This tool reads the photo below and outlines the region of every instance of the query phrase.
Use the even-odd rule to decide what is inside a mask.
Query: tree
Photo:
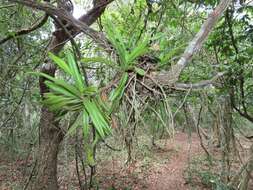
[[[143,79],[140,83],[143,88],[153,93],[157,93],[166,100],[166,95],[170,90],[179,89],[187,90],[198,89],[211,85],[226,74],[227,70],[218,73],[210,78],[208,77],[195,83],[185,83],[182,80],[186,68],[189,67],[192,59],[195,54],[200,51],[205,41],[231,2],[230,0],[222,0],[206,19],[199,30],[187,46],[184,52],[175,64],[167,63],[173,52],[169,54],[162,53],[159,57],[160,66],[165,69],[152,68],[151,73],[141,63],[156,61],[147,56],[147,45],[155,45],[156,39],[160,39],[156,35],[156,28],[148,28],[148,21],[153,19],[157,21],[159,27],[161,19],[169,3],[165,1],[160,1],[156,4],[162,5],[161,15],[154,14],[152,2],[148,1],[139,1],[137,4],[139,9],[132,9],[133,17],[129,16],[130,21],[117,19],[111,15],[101,16],[105,9],[113,0],[100,0],[94,1],[94,6],[88,13],[76,19],[68,12],[61,9],[61,3],[65,1],[59,1],[56,7],[49,3],[41,3],[28,0],[9,0],[13,2],[32,8],[33,11],[43,11],[45,14],[41,20],[30,28],[17,31],[3,39],[0,43],[4,43],[11,38],[27,34],[41,27],[50,17],[54,20],[55,30],[52,35],[52,40],[49,45],[47,51],[59,55],[66,42],[70,41],[74,50],[75,61],[90,62],[98,62],[112,66],[115,74],[105,86],[99,88],[98,92],[105,90],[115,98],[109,98],[110,103],[115,101],[117,103],[112,104],[110,114],[113,118],[113,112],[120,107],[119,103],[124,98],[122,94],[128,94],[127,89],[132,80],[138,81],[138,76]],[[42,189],[57,189],[57,157],[59,146],[64,137],[55,113],[49,110],[50,106],[43,105],[41,112],[40,127],[41,131],[40,142],[40,148],[38,153],[37,168],[38,173],[35,182],[31,188]],[[113,54],[116,58],[112,61],[107,59],[97,58],[83,58],[74,38],[80,33],[83,33],[93,40],[99,48],[103,48],[103,54]],[[234,108],[242,115],[249,119],[250,117],[246,109],[243,88],[243,71],[239,68],[240,79],[230,79],[231,86],[230,91],[231,102]],[[48,75],[41,75],[39,83],[41,96],[46,101],[50,102],[54,94],[47,94],[54,91],[50,86],[48,79],[56,83],[55,74],[57,67],[51,60],[46,60],[41,68],[41,72]],[[137,24],[135,28],[136,33],[128,42],[123,35],[132,35],[131,31],[127,28],[114,27],[113,19],[117,22],[123,22],[127,26],[137,19],[134,16],[147,8],[147,13],[142,24]],[[132,106],[136,100],[134,94],[130,93],[127,108],[133,109],[131,117],[129,117],[134,129],[137,121],[135,115],[138,114],[138,108]],[[229,30],[232,43],[236,54],[238,54],[238,49],[234,41],[231,25],[231,18],[228,10],[225,17]],[[241,81],[241,101],[235,101],[234,97],[234,84],[235,80]],[[98,32],[89,26],[99,19],[99,27],[106,33]],[[242,105],[243,110],[241,112],[240,106],[236,106],[236,102]],[[170,115],[168,105],[167,104],[166,112]],[[55,60],[64,61],[59,58],[55,57]],[[125,141],[131,144],[131,139]],[[140,101],[142,106],[146,103]],[[161,41],[167,41],[163,37]],[[171,7],[175,8],[173,2]],[[145,35],[150,39],[146,40]],[[95,131],[98,131],[95,124]],[[134,84],[132,88],[136,88]],[[106,94],[105,99],[108,99]]]

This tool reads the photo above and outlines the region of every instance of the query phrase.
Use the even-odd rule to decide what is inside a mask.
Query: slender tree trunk
[[[59,146],[63,138],[63,134],[59,128],[59,123],[54,121],[55,117],[53,113],[49,112],[44,106],[41,111],[41,134],[40,145],[39,147],[37,165],[37,174],[35,182],[32,184],[31,189],[36,190],[58,190],[57,175],[57,157],[59,149]]]
[[[195,129],[196,123],[194,119],[193,110],[192,112],[191,107],[186,101],[183,106],[183,109],[186,121],[187,128],[186,128],[188,131],[190,133],[196,129],[196,127]],[[185,130],[185,126],[183,129],[183,133]]]
[[[222,169],[221,173],[222,179],[224,183],[228,183],[230,179],[229,173],[230,175],[231,161],[233,155],[232,152],[232,143],[233,137],[232,118],[232,109],[230,101],[228,97],[225,97],[221,100],[220,105],[220,126],[219,126],[221,137],[222,158]]]

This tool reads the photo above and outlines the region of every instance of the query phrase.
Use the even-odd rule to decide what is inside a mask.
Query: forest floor
[[[192,134],[190,139],[187,133],[177,132],[174,138],[169,140],[160,140],[158,146],[147,150],[143,150],[143,154],[140,161],[138,158],[126,166],[125,161],[116,156],[111,160],[105,161],[99,164],[94,182],[94,189],[122,189],[126,190],[130,189],[132,190],[136,189],[163,190],[184,190],[191,189],[189,184],[185,181],[185,169],[187,168],[189,160],[198,155],[203,153],[200,146],[199,139],[196,134]],[[32,168],[32,158],[20,159],[5,159],[5,156],[0,156],[0,189],[2,190],[23,189],[24,181],[26,181],[29,176],[29,167]],[[65,169],[66,165],[60,166],[59,173],[59,182],[61,190],[79,189],[75,168],[75,163],[73,159],[68,166],[68,175],[61,175]]]
[[[186,180],[185,172],[188,166],[190,161],[196,156],[202,155],[203,152],[200,146],[199,137],[194,132],[189,138],[189,135],[185,133],[181,132],[177,132],[174,138],[170,140],[163,140],[158,143],[163,146],[162,148],[154,147],[149,154],[153,156],[149,159],[137,160],[127,166],[119,166],[122,162],[117,160],[113,162],[101,164],[104,166],[107,166],[99,169],[98,175],[100,187],[102,182],[103,189],[107,189],[110,187],[115,187],[111,189],[137,189],[160,190],[188,190],[192,189],[190,184]],[[193,188],[196,189],[204,189],[203,186]],[[113,176],[109,180],[108,176]]]
[[[189,134],[181,132],[176,132],[174,138],[167,140],[165,139],[157,141],[157,146],[152,147],[146,146],[139,147],[139,150],[135,154],[135,159],[130,163],[126,165],[125,160],[126,154],[117,155],[116,153],[112,153],[104,152],[108,155],[102,155],[103,158],[110,157],[110,159],[104,160],[100,160],[97,169],[97,173],[93,179],[93,189],[110,190],[140,190],[144,189],[151,190],[203,190],[208,188],[201,183],[201,180],[195,178],[196,176],[189,177],[189,171],[193,171],[196,169],[203,171],[200,165],[205,155],[200,145],[199,137],[193,132],[189,138]],[[0,156],[0,190],[16,190],[23,189],[25,182],[29,178],[30,172],[33,166],[33,162],[32,158],[28,157],[21,159],[8,159],[3,155]],[[66,163],[59,161],[58,182],[59,180],[60,190],[78,190],[79,188],[75,166],[75,160],[71,158]],[[84,177],[81,177],[82,181],[84,181]]]
[[[165,190],[186,190],[191,189],[189,185],[185,179],[185,171],[190,161],[193,157],[201,154],[202,150],[200,146],[199,139],[195,133],[190,139],[187,134],[180,132],[175,135],[175,139],[167,144],[167,150],[177,150],[175,154],[168,160],[168,163],[166,163],[160,167],[151,169],[150,173],[147,179],[148,186],[150,190],[158,190],[156,189]]]

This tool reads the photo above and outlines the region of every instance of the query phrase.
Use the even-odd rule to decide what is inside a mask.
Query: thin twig
[[[38,21],[37,20],[34,24],[33,23],[31,27],[26,29],[22,29],[16,32],[13,33],[15,34],[11,34],[4,38],[5,39],[0,40],[0,45],[8,41],[9,40],[22,35],[28,34],[36,30],[44,25],[47,21],[49,16],[47,14],[45,15]]]

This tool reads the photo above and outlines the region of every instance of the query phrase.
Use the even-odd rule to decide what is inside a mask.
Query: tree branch
[[[18,31],[13,34],[9,34],[8,36],[1,40],[0,41],[0,45],[8,41],[9,40],[18,36],[24,35],[32,32],[43,26],[47,21],[48,19],[48,15],[44,15],[39,21],[37,21],[29,28],[22,29]]]
[[[207,19],[203,24],[198,32],[185,50],[183,54],[177,63],[177,64],[173,65],[165,77],[164,72],[160,77],[159,73],[155,78],[155,80],[159,82],[162,85],[169,85],[169,86],[173,84],[178,80],[181,73],[189,63],[189,62],[192,58],[194,54],[194,53],[198,52],[207,38],[210,32],[211,32],[218,20],[231,2],[231,0],[221,0],[221,1],[218,6],[214,9],[212,13],[210,13]]]
[[[90,11],[85,15],[79,18],[81,19],[76,19],[71,15],[67,12],[61,9],[55,7],[48,3],[39,3],[34,1],[28,0],[10,0],[11,2],[15,2],[24,5],[28,7],[46,12],[49,16],[53,17],[56,16],[67,21],[69,24],[68,29],[72,31],[70,33],[74,36],[82,32],[90,37],[97,43],[101,46],[106,49],[111,47],[108,45],[108,41],[106,38],[103,34],[96,31],[88,26],[96,20],[97,16],[101,14],[101,10],[102,12],[106,6],[114,0],[104,0],[99,3]],[[65,35],[65,40],[69,40],[68,36]],[[63,31],[59,31],[63,33],[65,32]]]
[[[212,85],[216,80],[222,76],[224,76],[225,72],[220,72],[211,79],[207,80],[204,80],[197,83],[185,84],[187,83],[175,83],[173,86],[173,88],[184,90],[193,89],[201,89],[208,86]]]

